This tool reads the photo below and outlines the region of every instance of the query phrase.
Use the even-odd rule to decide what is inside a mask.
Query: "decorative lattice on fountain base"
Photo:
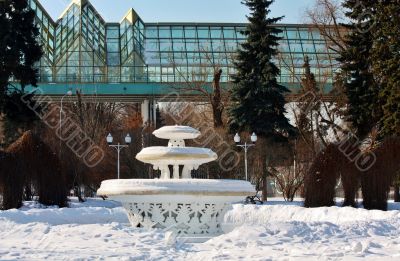
[[[129,220],[134,227],[143,227],[148,229],[155,228],[164,229],[169,231],[173,231],[179,234],[198,235],[213,235],[222,233],[221,224],[225,212],[230,205],[226,203],[162,203],[136,202],[134,203],[124,203],[124,206],[128,213]]]

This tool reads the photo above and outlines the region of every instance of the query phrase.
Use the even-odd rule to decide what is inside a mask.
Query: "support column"
[[[180,179],[179,166],[180,165],[174,165],[173,168],[173,178],[176,179]]]
[[[191,176],[191,171],[193,168],[193,166],[189,165],[185,165],[183,168],[182,175],[182,179],[189,179],[193,178]]]
[[[150,121],[150,114],[149,103],[149,99],[148,101],[147,99],[143,101],[141,105],[141,112],[142,120],[144,125]]]
[[[166,180],[170,179],[170,171],[168,166],[166,165],[164,165],[157,168],[161,170],[161,174],[160,179],[164,179]]]
[[[157,120],[157,103],[153,100],[152,104],[153,112],[153,117],[152,121],[154,125],[155,128],[159,128],[159,126],[156,126]]]

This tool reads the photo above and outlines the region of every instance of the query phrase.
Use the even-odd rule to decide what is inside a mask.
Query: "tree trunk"
[[[265,202],[267,201],[267,176],[265,175],[263,175],[262,180],[262,201]]]
[[[26,185],[25,183],[24,196],[24,200],[27,201],[31,201],[33,198],[33,192],[31,187],[31,183],[29,181]]]
[[[214,74],[213,85],[213,91],[211,99],[211,102],[213,113],[214,128],[223,127],[224,124],[222,118],[224,107],[221,100],[221,93],[220,80],[222,72],[221,68]]]
[[[262,201],[265,202],[267,201],[268,184],[267,179],[268,174],[267,169],[267,163],[266,156],[263,152],[261,156],[262,178]]]
[[[82,203],[85,202],[84,198],[82,196],[82,192],[81,187],[82,186],[78,185],[75,187],[76,195],[78,197],[78,201]]]
[[[399,185],[395,185],[394,188],[394,202],[400,202],[400,189]]]
[[[214,127],[216,128],[223,127],[223,122],[222,118],[223,110],[221,107],[222,106],[213,106],[213,111],[214,123]]]

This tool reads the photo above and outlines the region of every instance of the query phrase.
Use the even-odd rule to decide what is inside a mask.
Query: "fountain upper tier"
[[[201,133],[197,130],[191,127],[187,126],[180,126],[177,125],[173,126],[166,126],[154,131],[152,134],[161,139],[166,139],[170,140],[173,139],[184,140],[191,139],[195,139],[200,136]]]
[[[173,165],[173,178],[178,179],[181,177],[185,179],[191,179],[191,170],[197,170],[200,165],[216,160],[218,157],[216,153],[209,149],[204,148],[186,147],[185,142],[186,139],[196,139],[200,134],[199,130],[186,126],[179,126],[168,126],[158,129],[152,133],[157,137],[163,139],[169,139],[168,147],[152,147],[144,148],[141,152],[137,154],[136,159],[145,163],[152,164],[155,170],[161,170],[161,179],[170,179],[171,174],[169,166]],[[179,166],[183,166],[182,173],[181,175]]]

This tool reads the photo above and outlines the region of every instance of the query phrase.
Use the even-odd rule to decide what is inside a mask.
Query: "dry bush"
[[[3,209],[17,208],[21,207],[24,193],[24,188],[28,187],[32,184],[39,197],[39,202],[45,205],[56,205],[63,207],[67,205],[67,190],[64,177],[60,174],[61,170],[59,160],[52,150],[30,131],[23,134],[19,139],[8,147],[6,151],[1,153],[0,161],[1,173],[0,182],[2,186],[3,196]],[[47,161],[44,164],[43,160]]]
[[[300,164],[295,167],[291,166],[280,167],[274,168],[269,168],[269,172],[271,173],[272,177],[274,177],[277,184],[278,188],[282,193],[284,200],[292,202],[296,194],[304,184],[304,175],[307,169],[305,165]]]
[[[65,178],[62,174],[59,160],[56,154],[37,136],[31,131],[27,131],[15,142],[7,148],[6,152],[14,156],[20,166],[20,170],[22,173],[24,185],[32,181],[35,188],[38,194],[40,203],[46,205],[56,205],[63,207],[67,205],[67,190]],[[45,164],[40,159],[46,160]]]
[[[305,198],[304,207],[311,207],[334,206],[335,187],[339,178],[339,174],[336,169],[337,165],[341,163],[341,159],[338,155],[338,151],[336,145],[330,144],[327,148],[319,153],[315,159],[305,179]]]
[[[372,148],[362,152],[353,145],[352,141],[348,140],[340,145],[341,151],[337,146],[332,144],[318,155],[311,168],[306,178],[305,187],[305,207],[311,207],[332,206],[335,193],[335,187],[337,180],[340,176],[342,180],[345,197],[344,206],[355,206],[355,197],[361,178],[361,183],[364,208],[371,209],[386,210],[388,197],[391,186],[397,173],[400,169],[400,163],[398,159],[400,152],[400,138],[389,138],[383,142],[376,148]],[[362,172],[358,165],[367,159],[373,153],[376,157],[376,162],[368,169]],[[354,160],[349,160],[345,155]],[[356,156],[361,154],[361,157]]]
[[[354,163],[347,160],[342,162],[340,174],[341,174],[341,180],[343,188],[344,194],[344,199],[343,206],[347,206],[356,207],[356,198],[357,192],[360,186],[360,172],[356,167]]]
[[[291,145],[292,151],[287,152],[287,154],[293,156],[289,158],[285,162],[278,167],[274,168],[269,168],[269,172],[275,180],[277,189],[279,189],[283,196],[285,200],[292,202],[297,193],[301,194],[304,189],[304,180],[307,173],[311,165],[312,161],[314,157],[314,150],[310,146],[308,142],[304,140],[304,135],[300,135],[295,141],[291,141]]]
[[[0,184],[2,188],[2,209],[7,209],[18,208],[22,206],[22,198],[25,179],[24,173],[21,168],[21,164],[16,157],[16,155],[4,152],[0,152]]]
[[[350,153],[358,154],[361,153],[358,149],[351,146],[351,140],[347,140],[340,145],[331,144],[324,150],[318,154],[311,167],[305,179],[305,207],[311,207],[334,206],[335,188],[339,178],[342,178],[343,187],[345,194],[344,206],[355,206],[355,199],[358,188],[360,171],[356,167],[353,161],[346,157]],[[341,151],[338,146],[345,149]],[[350,148],[352,151],[348,151]]]
[[[387,210],[387,202],[390,189],[397,172],[400,168],[400,162],[398,156],[400,153],[400,138],[390,138],[386,140],[377,148],[373,152],[376,156],[376,161],[374,165],[362,175],[361,180],[364,208],[369,209]]]
[[[338,149],[337,153],[340,155],[336,170],[340,173],[340,175],[344,192],[344,201],[343,206],[350,206],[355,207],[356,203],[355,198],[360,185],[360,179],[361,171],[358,169],[356,164],[357,160],[356,160],[362,153],[359,148],[357,140],[351,138],[347,138],[338,145]]]

